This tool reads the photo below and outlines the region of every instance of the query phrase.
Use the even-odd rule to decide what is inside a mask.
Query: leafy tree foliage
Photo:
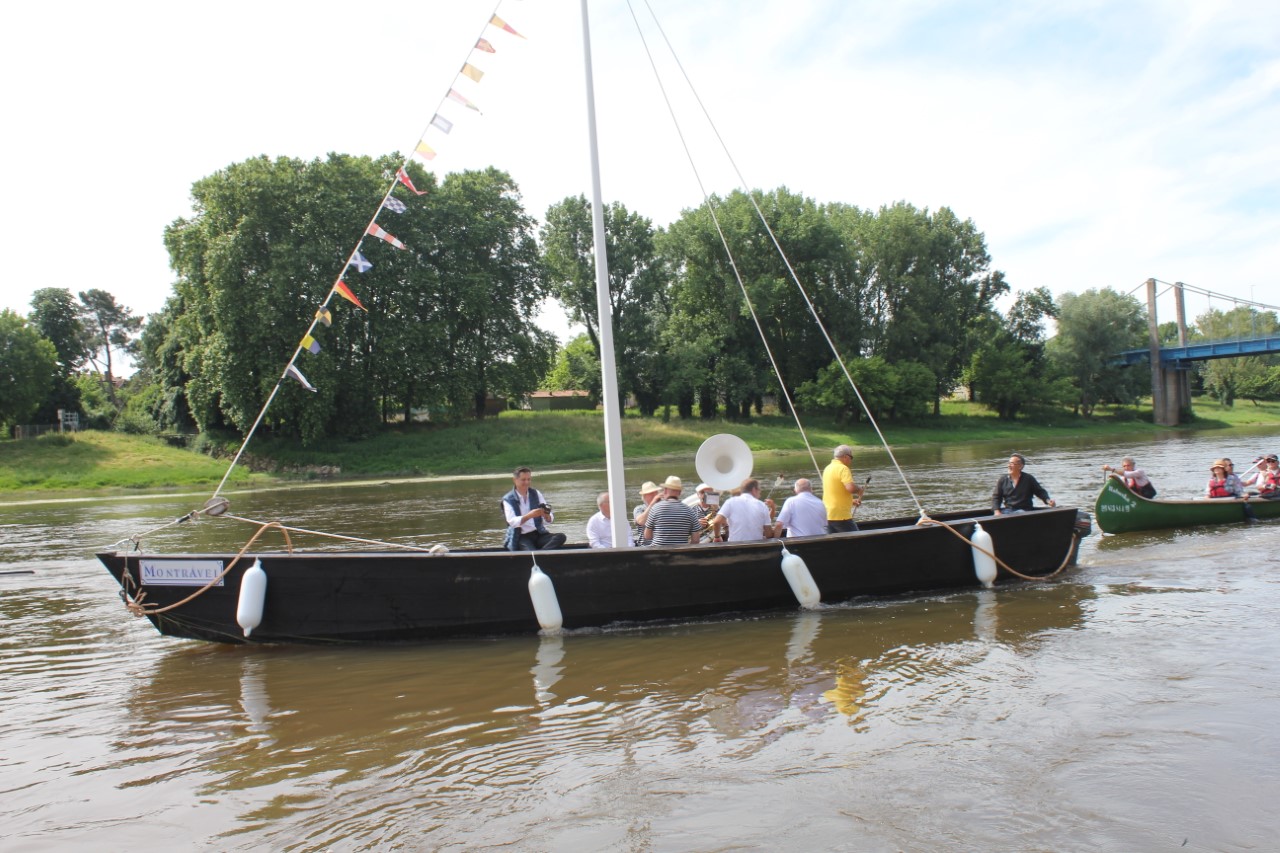
[[[753,199],[738,191],[724,199],[712,198],[717,223],[705,207],[685,212],[662,237],[661,246],[673,275],[671,312],[661,337],[672,353],[672,387],[684,415],[695,399],[704,418],[713,415],[720,400],[730,417],[745,417],[764,394],[779,387],[761,338],[761,331],[791,392],[831,360],[830,351],[773,241],[777,238],[820,316],[836,318],[831,333],[857,354],[858,322],[856,291],[846,247],[830,218],[813,202],[782,188]],[[743,293],[744,288],[761,327],[758,331]],[[723,247],[726,243],[735,260],[730,264]]]
[[[118,408],[122,406],[115,388],[115,377],[113,369],[113,349],[128,355],[135,355],[138,345],[136,337],[142,326],[142,318],[131,313],[128,308],[117,303],[113,295],[101,288],[80,292],[79,297],[84,309],[85,327],[87,331],[87,358],[102,377],[103,386],[109,400]]]
[[[667,373],[665,355],[658,343],[658,330],[664,314],[666,276],[655,247],[655,231],[650,220],[630,211],[617,201],[604,209],[606,250],[608,254],[610,304],[616,365],[619,377],[619,393],[625,398],[629,391],[636,396],[642,414],[652,416],[658,405]],[[540,236],[550,292],[565,307],[572,322],[584,325],[599,370],[600,346],[596,290],[596,274],[591,204],[582,196],[566,198],[548,209]]]
[[[79,391],[73,381],[74,374],[86,364],[88,359],[88,331],[83,320],[83,308],[70,291],[64,288],[41,288],[32,295],[30,320],[43,336],[52,342],[58,354],[58,370],[49,393],[35,414],[37,422],[49,422],[56,419],[58,410],[81,412]]]
[[[1045,287],[1019,293],[1014,304],[1004,318],[993,316],[987,324],[986,338],[973,355],[969,373],[970,385],[979,401],[994,409],[1001,419],[1012,420],[1028,403],[1049,402],[1064,390],[1055,382],[1045,352],[1043,320],[1057,317],[1057,308],[1049,291]]]
[[[568,343],[557,355],[555,364],[543,383],[546,389],[554,391],[572,390],[587,391],[592,404],[599,404],[602,392],[601,367],[592,342],[587,334],[580,334]]]
[[[54,345],[20,315],[7,308],[0,312],[0,389],[0,425],[10,425],[22,422],[34,413],[49,391],[58,372],[58,354]]]
[[[1280,361],[1274,356],[1249,356],[1208,360],[1201,363],[1199,369],[1206,390],[1224,407],[1232,407],[1238,396],[1254,400],[1273,397],[1275,389],[1272,380],[1272,370]],[[1225,340],[1274,335],[1277,329],[1277,318],[1275,312],[1260,312],[1248,306],[1240,306],[1226,312],[1212,309],[1196,318],[1196,327],[1204,338],[1210,340]]]
[[[1009,290],[1001,272],[991,270],[984,237],[971,220],[961,220],[946,206],[932,214],[901,202],[881,209],[876,216],[859,218],[852,234],[867,287],[864,299],[868,309],[868,352],[882,356],[890,362],[920,361],[935,377],[934,413],[939,413],[940,399],[954,389],[979,342],[973,333],[974,325],[990,311],[995,300]]]
[[[313,441],[326,435],[361,435],[394,411],[426,406],[438,411],[483,415],[489,394],[520,394],[532,390],[549,365],[553,340],[533,327],[532,315],[545,293],[532,222],[521,209],[518,190],[507,174],[492,169],[452,175],[439,187],[429,175],[413,174],[415,184],[431,194],[412,200],[404,214],[382,213],[378,222],[410,248],[401,252],[375,238],[365,237],[360,250],[375,266],[364,275],[348,268],[345,278],[368,309],[367,315],[336,297],[331,304],[332,327],[317,326],[314,335],[322,348],[318,358],[304,354],[298,365],[317,390],[314,394],[286,381],[263,422],[267,429]],[[258,158],[233,165],[194,184],[195,216],[171,224],[165,239],[179,281],[146,346],[147,360],[165,386],[155,405],[174,423],[189,414],[203,430],[226,428],[243,431],[251,425],[344,265],[354,238],[361,234],[400,162],[398,155],[375,159],[334,154],[320,161]]]
[[[924,415],[933,399],[935,382],[932,372],[918,361],[893,365],[878,355],[846,363],[850,374],[872,416],[878,420],[891,417],[902,420],[914,420]],[[802,385],[798,392],[798,404],[808,409],[830,412],[839,420],[861,421],[863,409],[838,363],[833,362],[820,370],[815,379]]]
[[[1129,403],[1138,397],[1148,377],[1136,371],[1108,364],[1113,354],[1141,345],[1146,328],[1145,310],[1133,296],[1121,294],[1111,289],[1092,289],[1080,294],[1064,294],[1059,298],[1058,333],[1048,344],[1048,354],[1074,384],[1076,408],[1086,417],[1091,417],[1098,402],[1111,401]]]

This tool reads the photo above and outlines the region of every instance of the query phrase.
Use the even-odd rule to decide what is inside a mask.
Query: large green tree
[[[974,334],[975,324],[988,315],[996,299],[1009,291],[1002,272],[993,270],[984,237],[972,220],[962,220],[946,206],[933,213],[902,202],[881,208],[876,216],[858,218],[849,237],[858,256],[858,264],[867,282],[867,352],[882,356],[889,362],[917,361],[926,366],[935,376],[934,413],[939,413],[940,400],[955,388],[981,340]]]
[[[667,277],[656,250],[655,231],[650,220],[616,202],[605,207],[605,238],[609,271],[609,298],[620,395],[635,394],[642,414],[651,415],[656,410],[667,375],[666,358],[657,335],[665,311]],[[540,237],[550,291],[566,310],[571,320],[584,326],[598,366],[601,357],[591,205],[583,196],[565,198],[548,209]]]
[[[58,353],[52,342],[42,336],[36,328],[20,315],[8,308],[0,312],[0,425],[6,426],[21,422],[35,412],[48,393],[58,372]]]
[[[118,303],[113,295],[103,289],[91,289],[80,292],[79,297],[84,309],[83,317],[87,334],[87,352],[88,358],[102,378],[103,386],[109,400],[119,409],[122,404],[116,391],[113,352],[117,351],[129,356],[136,354],[138,346],[137,335],[141,329],[143,321],[141,317],[130,312],[128,308]]]
[[[1053,401],[1062,390],[1053,375],[1045,353],[1044,320],[1056,318],[1058,311],[1051,294],[1045,287],[1019,293],[1013,305],[1003,319],[994,314],[986,327],[985,339],[974,354],[969,371],[970,386],[977,400],[994,409],[1001,419],[1012,420],[1027,404]]]
[[[1127,403],[1135,401],[1147,385],[1149,375],[1109,363],[1115,354],[1142,345],[1146,328],[1145,310],[1134,296],[1121,294],[1109,288],[1088,290],[1081,294],[1066,293],[1059,298],[1058,333],[1048,344],[1048,353],[1074,385],[1076,409],[1088,418],[1099,403],[1109,401]]]
[[[88,334],[83,317],[83,308],[69,289],[49,287],[36,290],[31,301],[30,320],[45,338],[52,342],[58,354],[58,371],[49,393],[35,414],[38,421],[47,422],[56,418],[58,410],[81,412],[79,391],[73,379],[75,373],[87,363],[89,343]]]
[[[859,354],[859,285],[846,245],[826,209],[784,188],[750,197],[738,191],[723,199],[713,196],[709,206],[687,211],[664,234],[660,245],[674,276],[672,306],[662,337],[672,351],[672,377],[683,415],[696,398],[702,416],[714,415],[717,401],[722,401],[729,416],[744,416],[767,393],[782,388],[760,338],[768,342],[787,390],[791,393],[832,361],[832,353],[812,316],[805,293],[847,359]],[[759,321],[760,330],[751,316],[744,289]],[[802,293],[793,278],[798,278],[806,291]]]

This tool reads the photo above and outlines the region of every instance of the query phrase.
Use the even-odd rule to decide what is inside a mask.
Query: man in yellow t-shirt
[[[832,462],[824,469],[822,477],[823,487],[823,501],[827,511],[827,532],[832,533],[856,531],[857,526],[853,519],[853,507],[860,506],[863,489],[855,483],[852,468],[852,447],[842,444],[834,449]]]

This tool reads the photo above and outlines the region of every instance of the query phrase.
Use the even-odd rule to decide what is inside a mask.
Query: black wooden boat
[[[600,549],[576,548],[540,552],[456,551],[445,554],[360,552],[250,553],[243,555],[220,582],[174,610],[145,614],[163,635],[230,643],[346,643],[406,641],[455,636],[537,632],[540,628],[528,584],[534,564],[551,579],[566,629],[596,628],[653,620],[678,620],[734,613],[797,608],[797,601],[781,569],[782,547],[778,539],[751,543],[721,543],[660,548]],[[977,586],[972,548],[966,541],[940,525],[919,526],[913,517],[866,522],[859,532],[785,540],[786,547],[804,560],[825,604],[861,597]],[[946,513],[936,517],[967,538],[978,521],[991,536],[997,557],[1021,574],[1046,577],[1073,559],[1082,532],[1075,509],[1058,508],[996,517],[981,511]],[[233,561],[234,555],[159,555],[113,552],[98,555],[131,600],[144,591],[147,608],[164,608],[190,596]],[[246,637],[236,618],[242,576],[258,560],[267,580],[261,623]]]

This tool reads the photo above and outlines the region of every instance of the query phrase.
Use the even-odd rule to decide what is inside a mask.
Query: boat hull
[[[444,554],[359,552],[247,553],[218,585],[166,613],[146,615],[162,635],[230,643],[395,642],[459,636],[538,632],[539,626],[527,587],[534,562],[552,580],[567,630],[658,620],[673,620],[798,607],[781,569],[781,543],[769,542],[603,550],[576,548],[540,552],[460,551]],[[826,604],[860,597],[977,586],[969,544],[941,526],[916,526],[911,518],[866,523],[860,532],[786,540],[787,548],[804,559]],[[1019,573],[1034,576],[1048,575],[1073,558],[1079,534],[1075,509],[1050,509],[997,517],[978,512],[938,515],[967,538],[978,520],[991,535],[997,555]],[[234,555],[158,555],[112,552],[97,556],[130,596],[141,590],[148,607],[164,607],[183,600],[204,585],[204,580],[172,581],[191,565],[222,568]],[[235,620],[242,578],[257,559],[268,578],[260,625],[247,638]],[[146,577],[168,576],[168,583],[145,582]]]
[[[1228,499],[1209,499],[1177,501],[1146,499],[1126,487],[1117,478],[1108,478],[1095,501],[1095,518],[1100,529],[1107,533],[1119,533],[1196,526],[1247,522],[1246,508],[1251,510],[1257,520],[1280,517],[1280,501]]]

